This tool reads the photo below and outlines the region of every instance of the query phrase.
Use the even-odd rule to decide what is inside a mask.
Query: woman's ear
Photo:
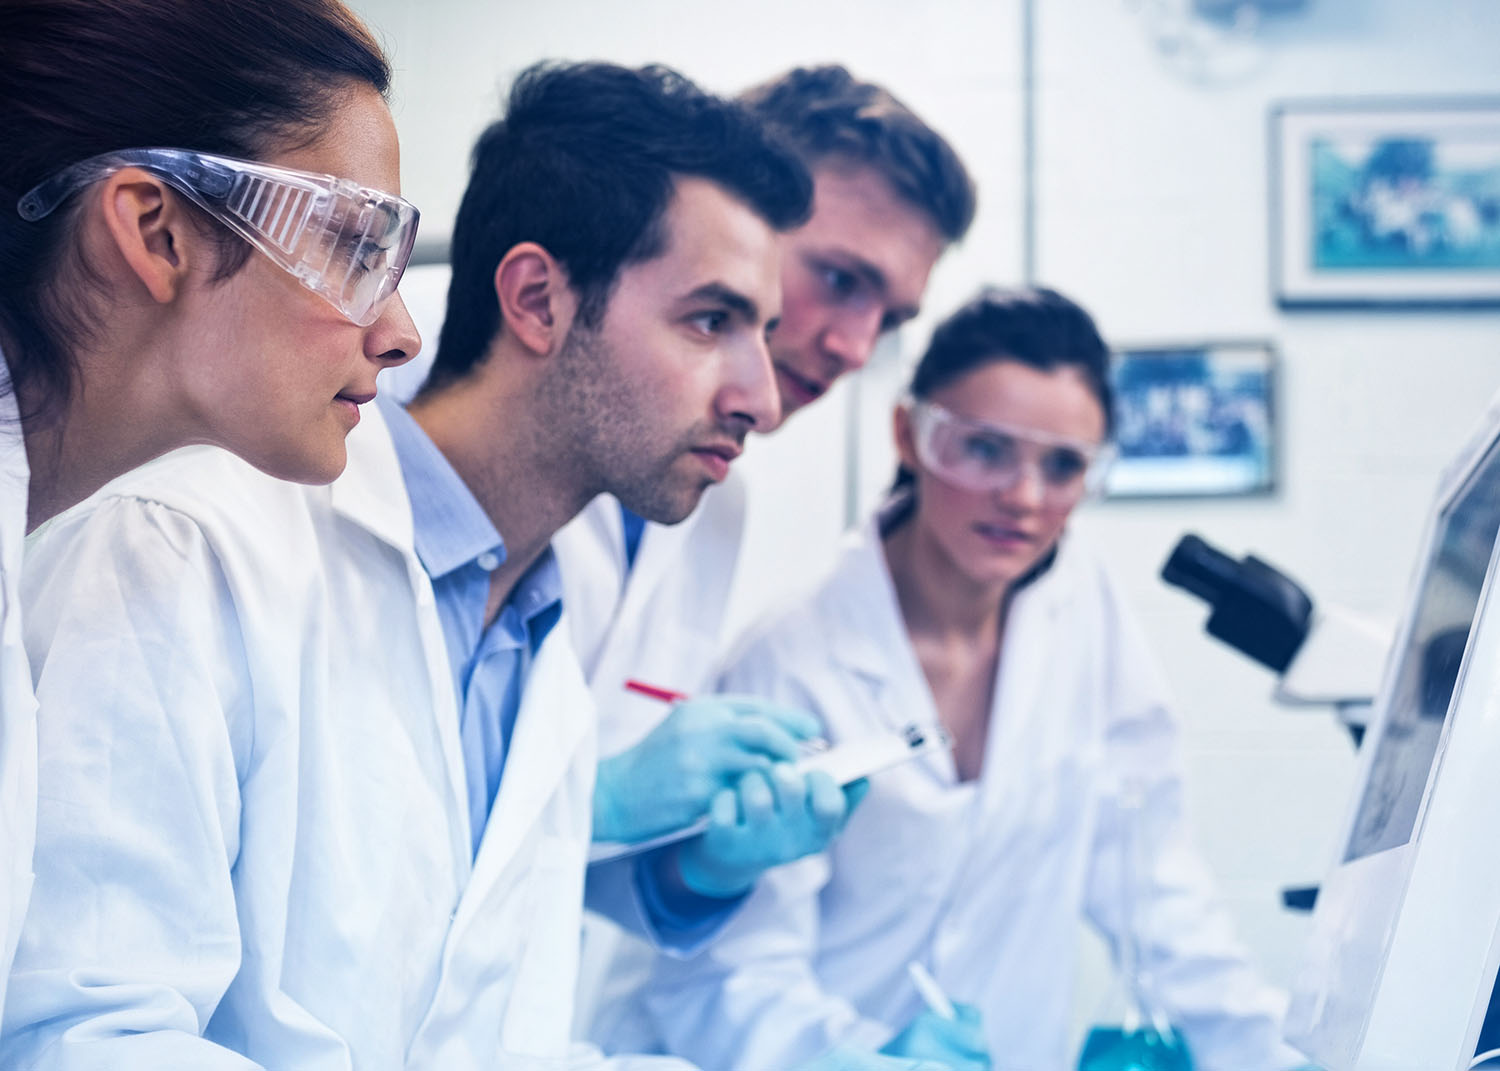
[[[192,260],[214,255],[182,198],[168,194],[164,181],[139,168],[125,168],[107,177],[96,194],[105,227],[124,264],[157,303],[172,302],[181,288]]]
[[[538,356],[548,356],[566,338],[576,312],[576,302],[566,272],[544,247],[532,242],[522,242],[511,248],[497,265],[494,281],[503,329],[513,335],[522,346]]]
[[[908,403],[897,404],[893,412],[893,437],[900,464],[914,473],[918,467],[911,413],[911,407]]]

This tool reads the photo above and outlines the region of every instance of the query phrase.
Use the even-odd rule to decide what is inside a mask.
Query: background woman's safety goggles
[[[1043,506],[1050,509],[1069,508],[1101,485],[1112,451],[1107,447],[1027,429],[960,417],[933,402],[917,401],[910,409],[917,455],[923,466],[947,483],[973,492],[1006,491],[1016,486],[1028,471],[1034,474],[1040,486]]]
[[[419,219],[418,210],[404,199],[332,176],[181,149],[149,148],[112,151],[71,165],[22,196],[17,210],[29,222],[47,216],[70,194],[124,167],[139,167],[159,176],[198,206],[241,236],[355,323],[366,327],[374,322],[397,287],[412,250]]]

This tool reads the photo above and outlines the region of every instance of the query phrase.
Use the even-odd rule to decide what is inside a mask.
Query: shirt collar
[[[562,608],[563,588],[561,573],[554,553],[550,546],[520,580],[509,598],[507,606],[513,607],[530,638],[530,647],[533,654],[557,620]]]
[[[380,394],[376,401],[387,421],[412,509],[415,549],[429,575],[436,580],[488,553],[495,556],[497,565],[505,559],[506,552],[503,539],[474,495],[432,440],[402,406]]]
[[[529,620],[562,598],[563,590],[561,574],[555,554],[549,546],[518,583],[510,601],[515,605],[525,619]]]

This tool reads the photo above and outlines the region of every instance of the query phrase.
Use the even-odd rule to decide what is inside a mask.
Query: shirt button
[[[487,572],[492,572],[499,567],[500,563],[498,557],[492,552],[487,551],[480,553],[476,559],[476,564],[482,569]]]

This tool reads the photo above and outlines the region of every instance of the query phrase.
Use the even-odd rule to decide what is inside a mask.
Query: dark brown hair
[[[511,89],[505,114],[482,134],[473,150],[471,176],[454,225],[451,284],[435,362],[424,390],[436,390],[469,374],[484,358],[502,322],[493,277],[508,249],[523,241],[536,241],[562,263],[579,301],[579,323],[597,327],[621,270],[665,252],[664,218],[677,180],[685,175],[709,179],[740,200],[775,230],[784,231],[804,223],[811,209],[812,181],[798,156],[739,103],[710,94],[668,67],[635,68],[597,63],[540,63],[524,71]]]
[[[72,163],[109,151],[135,147],[176,147],[260,159],[283,144],[312,139],[351,84],[366,84],[385,95],[391,82],[388,62],[368,30],[339,0],[7,0],[0,3],[0,237],[0,333],[15,383],[33,388],[37,412],[67,396],[73,373],[71,353],[91,326],[76,289],[65,284],[65,269],[73,268],[74,202],[36,222],[23,221],[15,208],[23,193]],[[218,277],[233,275],[252,251],[238,240],[226,243]],[[89,278],[87,264],[68,274]]]
[[[858,80],[841,65],[796,68],[766,83],[745,91],[740,98],[799,151],[810,170],[825,162],[843,162],[870,167],[886,179],[899,196],[927,215],[948,242],[958,241],[967,232],[976,210],[976,189],[961,160],[948,142],[882,86]]]
[[[1114,429],[1113,391],[1110,376],[1111,353],[1088,312],[1058,291],[1042,287],[1012,289],[986,288],[938,325],[915,370],[908,393],[919,401],[979,368],[1001,361],[1014,361],[1043,372],[1072,367],[1101,406],[1107,437]],[[892,492],[912,485],[914,473],[899,465]]]

